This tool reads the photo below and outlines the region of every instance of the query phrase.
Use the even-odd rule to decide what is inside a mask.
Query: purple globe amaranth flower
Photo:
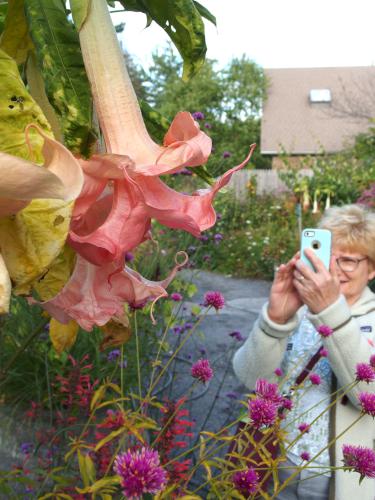
[[[205,359],[201,359],[194,363],[191,369],[191,374],[193,378],[195,378],[204,383],[207,383],[213,376],[213,371],[210,365],[209,360]]]
[[[204,301],[203,306],[207,307],[211,306],[218,310],[224,307],[225,303],[225,301],[224,297],[220,292],[216,291],[208,291],[204,296]]]
[[[275,383],[271,383],[264,379],[257,379],[255,386],[255,391],[256,395],[266,400],[272,401],[274,403],[280,405],[282,404],[284,397],[279,394],[278,389],[278,385]]]
[[[214,236],[214,240],[216,243],[220,243],[222,241],[223,237],[224,236],[220,233],[216,233]]]
[[[160,460],[158,452],[149,448],[142,447],[142,449],[137,451],[128,451],[117,456],[114,463],[114,470],[120,477],[124,495],[130,500],[139,499],[143,494],[148,493],[155,494],[163,490],[167,481],[167,473],[160,465]]]
[[[375,418],[375,393],[373,393],[363,392],[359,394],[359,399],[362,409],[363,413],[365,413]]]
[[[300,455],[301,459],[305,461],[309,461],[311,457],[310,456],[309,452],[305,451],[303,451]]]
[[[200,111],[197,111],[192,113],[192,118],[193,116],[194,120],[203,120],[205,117],[204,113]]]
[[[320,385],[321,383],[321,377],[316,373],[312,373],[309,375],[309,379],[313,385]]]
[[[28,455],[33,451],[34,447],[33,443],[29,442],[24,442],[26,443],[21,443],[20,447],[23,454]]]
[[[358,363],[356,366],[356,380],[369,383],[375,380],[375,372],[373,368],[370,364],[364,363]]]
[[[251,421],[255,428],[259,428],[263,426],[272,426],[275,422],[277,415],[279,405],[270,400],[264,399],[260,397],[256,397],[255,399],[250,399],[248,405],[249,417]]]
[[[375,354],[373,354],[370,358],[369,363],[372,367],[373,368],[375,369]]]
[[[204,235],[200,235],[199,238],[202,242],[206,242],[210,239],[209,238],[207,235],[203,234]]]
[[[224,151],[222,155],[222,157],[225,158],[223,159],[228,158],[232,156],[232,153],[228,151]]]
[[[257,491],[259,486],[259,476],[255,470],[251,467],[249,467],[242,471],[237,471],[232,477],[233,484],[237,491],[246,497],[246,498]]]
[[[130,262],[134,260],[134,255],[130,252],[126,252],[125,255],[125,262]]]
[[[107,360],[111,362],[113,362],[117,360],[120,356],[121,355],[121,351],[119,349],[115,349],[111,351],[107,354]]]
[[[274,374],[279,377],[283,376],[283,372],[281,368],[277,367],[279,368],[277,368],[274,370]]]
[[[229,337],[230,336],[235,339],[235,340],[240,342],[241,341],[245,340],[245,339],[239,331],[234,331],[230,333],[229,332]]]
[[[309,433],[310,429],[310,425],[304,422],[305,423],[301,423],[298,427],[299,431],[302,433]]]
[[[323,324],[324,325],[320,325],[317,329],[318,333],[323,337],[326,338],[332,335],[333,331],[333,329],[328,326]]]
[[[328,350],[326,348],[322,348],[320,351],[320,355],[323,357],[328,357]]]
[[[282,403],[282,407],[287,410],[291,410],[293,407],[293,402],[290,398],[286,397],[284,397]]]
[[[375,478],[375,452],[370,448],[360,446],[350,445],[346,445],[344,444],[342,448],[343,452],[344,460],[344,465],[359,473],[361,477],[360,479],[361,481],[364,477]]]
[[[170,295],[171,300],[176,301],[174,302],[179,302],[183,300],[183,297],[180,293],[176,292],[175,292]]]

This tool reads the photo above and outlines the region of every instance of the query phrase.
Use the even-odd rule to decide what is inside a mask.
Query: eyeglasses
[[[358,267],[359,263],[363,261],[368,259],[368,257],[366,257],[359,259],[348,257],[340,257],[336,259],[336,261],[340,269],[344,272],[354,272]]]

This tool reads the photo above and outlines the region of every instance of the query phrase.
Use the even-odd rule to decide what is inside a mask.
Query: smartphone
[[[300,259],[314,271],[316,271],[312,264],[305,254],[304,255],[304,250],[308,248],[312,249],[323,263],[328,270],[329,268],[331,253],[331,232],[326,229],[307,228],[302,231],[301,240]]]

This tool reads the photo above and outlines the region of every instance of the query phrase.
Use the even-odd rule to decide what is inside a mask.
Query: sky
[[[309,67],[356,66],[375,65],[374,23],[375,15],[375,0],[199,0],[217,17],[217,27],[205,21],[206,29],[207,57],[218,60],[219,67],[223,67],[234,57],[240,57],[244,54],[264,68]],[[164,47],[168,37],[156,23],[145,29],[145,16],[140,13],[114,14],[114,23],[125,22],[125,28],[120,37],[124,48],[134,56],[136,62],[147,67],[151,62],[151,53]]]

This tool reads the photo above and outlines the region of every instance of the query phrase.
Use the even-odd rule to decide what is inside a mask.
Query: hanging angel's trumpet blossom
[[[199,191],[190,196],[173,191],[159,179],[158,175],[175,172],[185,166],[194,167],[206,162],[211,151],[211,139],[199,129],[199,125],[187,111],[178,113],[165,136],[163,145],[159,146],[150,137],[145,127],[137,99],[130,80],[105,1],[100,0],[91,3],[88,15],[80,31],[80,39],[83,56],[108,154],[94,156],[87,162],[81,162],[85,175],[85,185],[75,207],[69,238],[70,245],[81,255],[91,263],[101,265],[120,259],[126,251],[131,250],[147,238],[152,217],[171,228],[183,229],[198,237],[201,231],[211,227],[216,222],[216,215],[211,203],[217,191],[228,183],[232,174],[248,162],[255,146],[253,145],[248,156],[241,164],[227,172],[209,189]]]
[[[91,330],[94,325],[101,326],[105,324],[113,317],[121,317],[123,314],[125,301],[134,306],[142,305],[151,299],[155,301],[168,295],[165,289],[175,276],[177,271],[186,264],[187,256],[185,255],[183,262],[177,264],[166,279],[158,282],[151,281],[144,278],[138,273],[121,263],[111,263],[106,265],[98,266],[91,264],[79,256],[73,273],[69,281],[58,295],[51,300],[41,304],[52,316],[62,323],[67,323],[72,319],[76,320],[79,325],[86,330]]]

